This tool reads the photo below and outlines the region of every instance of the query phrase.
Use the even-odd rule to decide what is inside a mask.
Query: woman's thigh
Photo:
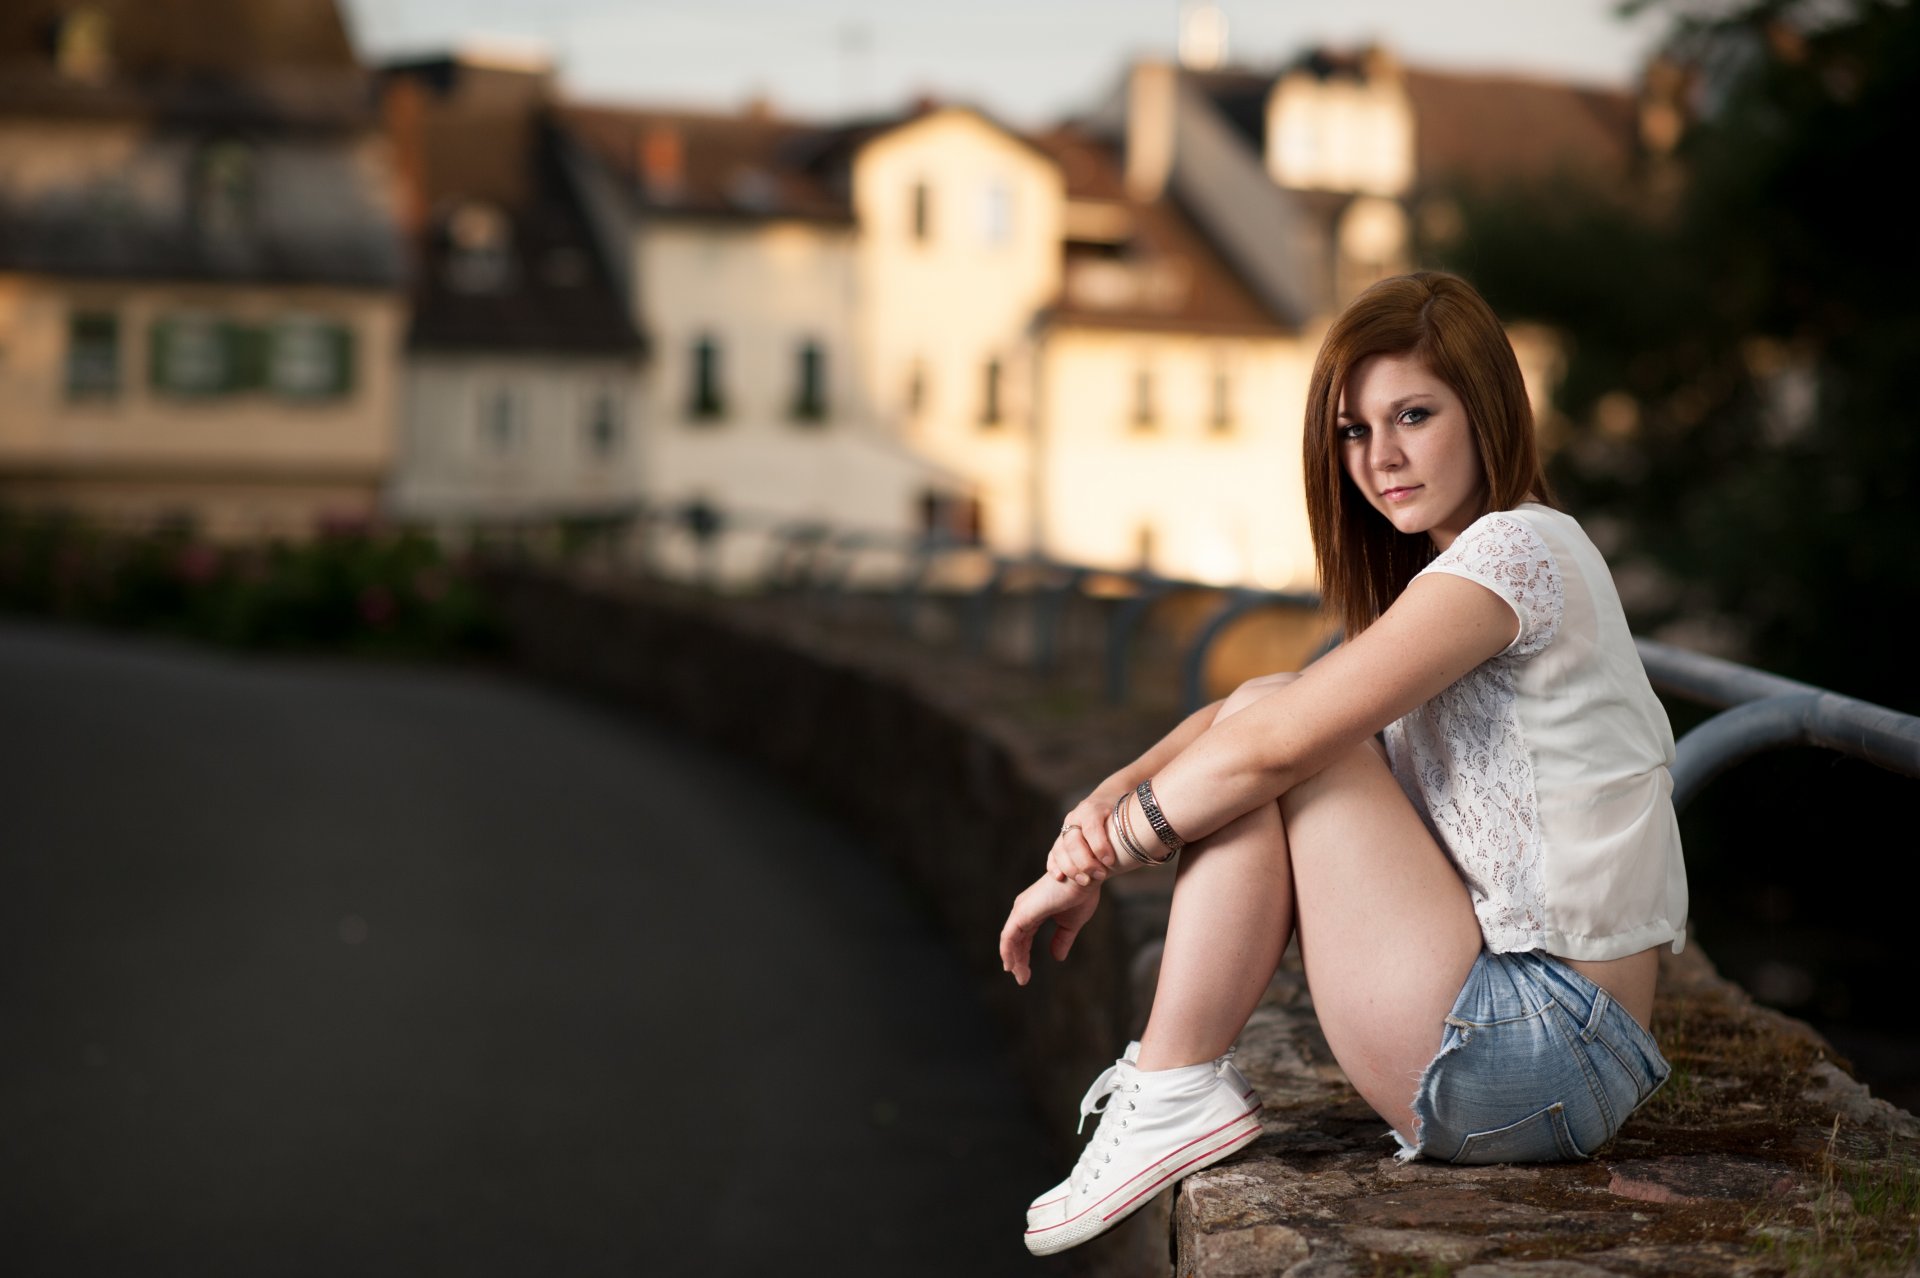
[[[1402,1134],[1413,1135],[1412,1102],[1423,1071],[1439,1049],[1447,1017],[1482,946],[1481,934],[1465,886],[1392,775],[1380,749],[1370,741],[1285,795],[1281,802],[1293,875],[1297,929],[1317,1018],[1338,1061],[1363,1097]]]

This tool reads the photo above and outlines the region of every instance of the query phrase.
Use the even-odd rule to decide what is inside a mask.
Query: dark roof
[[[943,109],[965,111],[1030,149],[1033,142],[977,106],[923,100],[905,111],[828,124],[809,123],[780,118],[765,109],[733,114],[579,104],[560,108],[566,127],[624,186],[635,203],[653,213],[732,218],[799,218],[828,221],[852,221],[851,170],[855,154],[871,140]]]
[[[89,203],[76,218],[59,209],[39,209],[0,202],[0,269],[72,278],[221,281],[244,285],[318,284],[396,290],[405,279],[405,260],[391,226],[371,216],[358,220],[345,235],[320,236],[297,230],[215,238],[203,235],[190,219],[163,221],[115,221]]]
[[[1244,68],[1222,68],[1209,71],[1185,70],[1181,73],[1186,82],[1198,89],[1242,138],[1259,154],[1265,151],[1266,109],[1268,96],[1277,77],[1274,73]]]
[[[1630,172],[1637,148],[1637,111],[1633,95],[1623,91],[1508,74],[1453,73],[1404,67],[1381,48],[1339,49],[1319,46],[1302,53],[1285,72],[1304,72],[1318,79],[1364,80],[1374,75],[1399,73],[1410,99],[1415,120],[1417,181],[1424,186],[1453,183],[1489,185],[1542,179],[1562,170],[1618,178]],[[1266,101],[1278,75],[1243,68],[1182,73],[1257,154],[1265,150]]]
[[[352,129],[372,124],[366,80],[333,0],[21,0],[11,0],[0,8],[0,115],[158,118],[191,124],[246,123]],[[62,25],[84,9],[105,18],[107,60],[103,75],[87,80],[63,73],[55,61]]]
[[[389,102],[408,95],[409,106],[388,111],[396,135],[415,128],[417,136],[394,136],[397,162],[418,211],[409,347],[422,350],[518,351],[620,356],[643,354],[646,342],[632,324],[612,266],[596,241],[563,157],[567,142],[544,99],[544,79],[525,73],[430,60],[388,67],[380,75]],[[448,269],[454,257],[447,219],[465,201],[481,201],[506,217],[512,267],[499,287],[477,291],[454,287]]]
[[[845,162],[859,143],[900,121],[896,120],[830,128],[783,119],[765,113],[732,114],[568,104],[558,109],[565,128],[626,190],[638,205],[659,213],[758,218],[776,216],[847,222],[852,216]]]
[[[549,122],[541,121],[527,140],[526,165],[530,195],[510,210],[515,270],[510,285],[495,292],[464,292],[448,287],[446,267],[449,252],[445,235],[438,227],[430,228],[421,246],[408,344],[415,349],[520,350],[589,355],[633,356],[645,354],[646,342],[633,324],[606,258],[596,244],[560,158],[560,141]]]
[[[1062,125],[1030,140],[1055,159],[1065,177],[1068,201],[1104,205],[1122,214],[1130,228],[1123,244],[1066,241],[1064,252],[1068,277],[1081,265],[1113,260],[1163,283],[1163,288],[1120,305],[1094,306],[1066,292],[1047,309],[1046,320],[1057,324],[1132,329],[1169,330],[1214,334],[1283,335],[1294,329],[1260,302],[1209,238],[1171,195],[1144,201],[1127,196],[1120,147],[1077,126]]]
[[[50,60],[59,23],[78,10],[91,9],[107,18],[115,76],[139,81],[207,74],[244,78],[266,69],[353,70],[359,65],[334,0],[11,0],[0,12],[0,67]]]

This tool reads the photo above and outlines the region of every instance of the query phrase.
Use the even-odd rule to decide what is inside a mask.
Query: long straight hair
[[[1485,479],[1482,513],[1513,508],[1533,492],[1543,504],[1556,505],[1539,462],[1530,402],[1510,340],[1486,301],[1464,279],[1442,272],[1424,271],[1381,280],[1358,295],[1334,321],[1321,345],[1309,382],[1304,428],[1304,471],[1307,505],[1323,599],[1353,638],[1381,615],[1436,553],[1427,534],[1402,534],[1358,492],[1345,470],[1338,434],[1340,400],[1352,372],[1363,360],[1376,355],[1414,356],[1460,398]]]

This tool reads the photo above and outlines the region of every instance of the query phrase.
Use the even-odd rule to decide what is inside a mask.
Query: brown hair
[[[1307,509],[1324,602],[1353,638],[1379,617],[1435,553],[1427,534],[1403,534],[1363,498],[1346,474],[1337,432],[1340,397],[1355,366],[1373,355],[1414,355],[1460,398],[1485,476],[1484,511],[1511,509],[1532,493],[1547,505],[1555,504],[1538,460],[1530,401],[1509,339],[1487,302],[1463,279],[1441,272],[1423,271],[1381,280],[1360,293],[1334,321],[1322,343],[1310,379],[1305,411],[1304,464]]]

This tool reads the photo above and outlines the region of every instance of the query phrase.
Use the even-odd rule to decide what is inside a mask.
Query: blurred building
[[[408,519],[455,526],[475,516],[591,512],[630,504],[642,497],[645,466],[640,393],[645,345],[629,314],[622,281],[607,261],[566,172],[553,104],[551,69],[543,58],[501,47],[392,64],[377,72],[377,91],[399,175],[400,220],[413,254],[400,453],[389,490],[389,509]]]
[[[653,497],[896,530],[936,524],[979,535],[994,550],[1276,586],[1308,586],[1314,572],[1301,498],[1299,427],[1308,371],[1323,325],[1359,288],[1418,262],[1421,242],[1442,238],[1462,192],[1565,174],[1625,178],[1640,161],[1632,96],[1510,77],[1442,75],[1403,67],[1381,49],[1313,52],[1274,73],[1143,61],[1129,68],[1109,100],[1076,122],[1027,138],[974,108],[926,103],[894,117],[825,126],[780,118],[762,105],[732,116],[571,104],[559,112],[575,161],[571,169],[654,354],[641,390],[643,488]],[[1555,347],[1547,334],[1513,334],[1539,404],[1555,376]]]
[[[728,114],[565,102],[545,58],[496,46],[360,70],[333,0],[22,1],[0,16],[0,501],[136,517],[188,513],[217,533],[306,530],[317,517],[385,511],[454,527],[474,519],[700,505],[724,515],[975,538],[994,550],[1278,587],[1310,585],[1314,569],[1301,502],[1299,429],[1308,369],[1324,324],[1362,286],[1419,262],[1422,245],[1444,238],[1461,192],[1575,172],[1628,182],[1645,155],[1646,110],[1628,95],[1512,78],[1436,74],[1402,66],[1384,50],[1314,51],[1272,72],[1229,66],[1216,5],[1195,5],[1185,64],[1142,60],[1084,117],[1029,137],[974,107],[923,102],[889,116],[821,124],[784,118],[762,103]],[[1538,401],[1554,377],[1552,341],[1514,334]],[[726,572],[758,567],[758,549],[742,545]]]
[[[577,106],[563,112],[599,224],[626,259],[636,318],[655,346],[645,397],[647,485],[657,496],[905,532],[940,527],[1007,553],[1040,553],[1117,566],[1298,585],[1312,576],[1297,504],[1274,496],[1296,490],[1299,368],[1297,324],[1250,291],[1214,245],[1169,198],[1128,194],[1113,147],[1070,127],[1029,139],[973,107],[924,103],[895,117],[818,127],[755,111],[729,116]]]
[[[405,313],[403,253],[393,214],[385,147],[360,68],[332,0],[176,0],[163,4],[134,0],[14,0],[0,10],[0,502],[114,518],[192,517],[214,536],[308,532],[321,517],[362,518],[374,512],[393,458],[399,344]]]

